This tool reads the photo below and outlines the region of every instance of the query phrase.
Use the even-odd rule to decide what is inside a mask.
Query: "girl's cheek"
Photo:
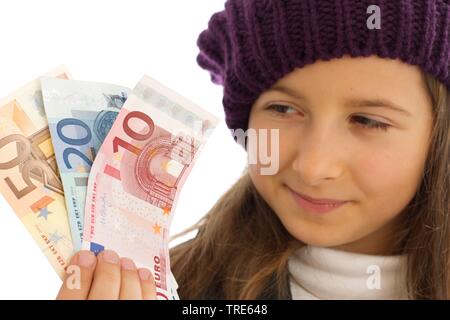
[[[381,180],[388,175],[393,173],[396,168],[396,164],[392,154],[385,151],[381,151],[377,152],[371,152],[365,155],[359,157],[358,167],[361,168],[360,172],[362,172],[373,180]]]
[[[410,158],[407,152],[383,150],[376,152],[372,152],[359,156],[355,164],[357,168],[356,173],[355,182],[359,184],[359,187],[368,198],[384,198],[382,199],[390,198],[399,200],[403,198],[409,198],[414,191],[418,181],[418,175],[421,168],[417,164],[417,159]]]
[[[302,142],[302,135],[294,130],[288,130],[279,130],[279,145],[277,149],[279,159],[280,173],[284,169],[288,168],[288,170],[292,169],[292,163],[295,159],[298,154],[299,147]]]

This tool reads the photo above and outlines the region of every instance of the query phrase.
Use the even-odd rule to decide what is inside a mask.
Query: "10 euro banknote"
[[[169,247],[169,230],[180,191],[204,145],[218,122],[218,118],[177,94],[150,77],[144,76],[125,102],[98,153],[92,166],[88,182],[83,239],[83,248],[97,253],[105,249],[113,249],[120,255],[132,258],[138,266],[150,268],[155,279],[158,299],[177,299],[175,282],[170,270]]]

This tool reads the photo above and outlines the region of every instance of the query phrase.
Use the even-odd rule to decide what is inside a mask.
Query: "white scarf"
[[[348,252],[331,248],[319,247],[308,245],[297,250],[289,260],[290,286],[293,300],[340,299],[381,299],[385,300],[398,299],[408,299],[406,289],[406,255],[386,256],[370,255]]]

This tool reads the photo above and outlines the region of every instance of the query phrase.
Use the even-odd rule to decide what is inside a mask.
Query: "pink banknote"
[[[158,299],[177,299],[176,282],[171,274],[168,244],[170,227],[177,201],[182,187],[209,136],[218,123],[219,119],[149,77],[145,76],[139,83],[122,108],[108,135],[104,141],[93,164],[89,178],[85,210],[85,221],[83,247],[97,253],[105,249],[113,249],[123,256],[129,257],[136,261],[138,265],[150,268],[156,281]]]

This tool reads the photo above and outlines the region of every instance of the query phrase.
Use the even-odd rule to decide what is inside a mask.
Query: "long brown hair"
[[[218,201],[204,217],[191,227],[172,237],[171,241],[192,231],[198,230],[195,237],[170,249],[170,255],[172,271],[179,285],[178,292],[181,299],[290,299],[288,265],[288,260],[295,250],[304,245],[290,234],[282,224],[275,213],[258,192],[252,182],[246,168],[241,177]],[[432,100],[434,119],[434,123],[427,160],[422,181],[414,197],[402,213],[404,224],[393,245],[395,254],[408,253],[407,284],[410,299],[449,299],[450,223],[449,219],[450,167],[450,92],[445,86],[433,77],[424,73],[424,83]]]

